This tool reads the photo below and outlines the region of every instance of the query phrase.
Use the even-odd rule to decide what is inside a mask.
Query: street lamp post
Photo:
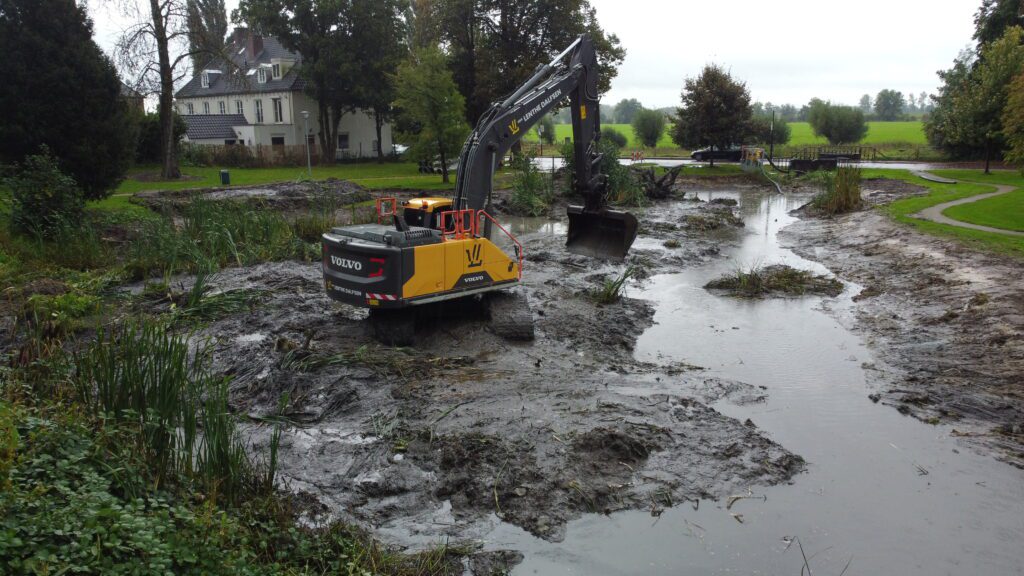
[[[309,142],[309,132],[308,125],[309,111],[301,111],[301,114],[304,120],[304,126],[305,132],[304,137],[306,149],[307,157],[307,161],[308,177],[312,180],[311,162],[311,158]]]

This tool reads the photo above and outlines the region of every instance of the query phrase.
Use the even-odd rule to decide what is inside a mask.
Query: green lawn
[[[1004,184],[1019,187],[1014,192],[993,198],[949,208],[943,212],[948,217],[967,222],[1008,230],[1024,231],[1024,176],[1014,171],[995,171],[987,176],[980,171],[964,170],[944,170],[935,172],[949,178],[996,184]]]
[[[897,145],[924,146],[928,145],[923,129],[923,124],[919,121],[908,121],[906,122],[868,122],[869,130],[865,138],[860,144],[871,146],[892,146]],[[788,145],[796,147],[827,144],[827,139],[814,136],[809,123],[805,122],[788,123],[791,130],[791,139]],[[629,149],[638,147],[630,124],[602,124],[602,130],[614,130],[626,135]],[[572,135],[571,124],[557,124],[556,129],[556,143],[560,143]],[[669,136],[668,129],[658,143],[658,148],[667,148],[676,147]],[[531,130],[525,139],[530,142],[538,142],[536,131]]]
[[[882,177],[903,180],[931,189],[930,195],[903,199],[884,206],[881,209],[898,221],[911,225],[924,232],[958,239],[973,247],[1024,257],[1024,238],[974,230],[917,219],[910,216],[930,206],[979,194],[994,191],[990,185],[962,182],[955,184],[942,184],[925,181],[905,170],[881,170],[869,169],[861,171],[864,178]],[[935,172],[940,175],[971,180],[986,181],[981,170],[949,170]],[[1004,178],[1013,179],[1012,172],[1005,171],[990,182],[997,182]]]
[[[906,122],[868,122],[869,131],[861,144],[871,146],[899,144],[907,144],[924,146],[928,144],[923,129],[923,124],[919,121],[910,121]],[[809,123],[805,122],[795,122],[787,124],[791,130],[791,138],[788,144],[792,146],[807,146],[823,144],[827,144],[827,140],[814,135]]]

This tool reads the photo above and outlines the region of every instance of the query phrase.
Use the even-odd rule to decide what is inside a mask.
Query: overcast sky
[[[729,1],[655,0],[590,0],[604,29],[617,34],[628,53],[604,101],[613,104],[624,98],[635,98],[652,108],[678,105],[683,78],[697,75],[706,63],[717,63],[729,69],[734,77],[746,82],[754,100],[801,105],[813,97],[854,105],[864,93],[873,95],[887,87],[907,93],[934,92],[938,85],[937,70],[949,68],[960,50],[972,43],[973,16],[981,0],[860,0],[842,5],[822,0]],[[109,52],[125,23],[97,0],[88,0],[99,44]],[[229,13],[239,0],[227,0]]]

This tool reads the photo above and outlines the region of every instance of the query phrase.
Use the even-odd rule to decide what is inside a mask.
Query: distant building
[[[128,104],[129,108],[137,111],[140,113],[144,113],[144,103],[145,97],[137,91],[123,82],[121,82],[120,97]]]
[[[223,145],[228,144],[287,146],[303,144],[304,122],[300,112],[309,111],[308,136],[311,145],[319,146],[319,120],[317,103],[303,92],[307,82],[298,74],[302,64],[301,56],[287,50],[276,40],[251,33],[246,28],[237,28],[228,41],[228,53],[232,55],[233,65],[210,66],[197,74],[176,93],[176,110],[188,125],[187,140],[194,143]],[[368,113],[360,111],[344,115],[338,124],[337,157],[376,157],[378,145],[388,154],[392,149],[391,126],[385,123],[382,130],[383,143],[378,143],[374,120]]]

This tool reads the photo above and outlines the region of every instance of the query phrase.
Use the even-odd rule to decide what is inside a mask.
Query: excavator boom
[[[605,198],[607,179],[598,169],[602,158],[597,146],[600,136],[600,111],[597,84],[597,58],[592,42],[585,34],[549,63],[539,67],[532,77],[506,99],[493,105],[483,115],[462,149],[456,183],[454,209],[490,210],[494,174],[499,161],[541,118],[568,98],[572,117],[575,171],[572,182],[573,190],[585,200],[583,206],[570,206],[568,210],[569,224],[567,248],[572,252],[600,258],[621,259],[626,255],[637,234],[637,220],[632,214],[608,209]]]

